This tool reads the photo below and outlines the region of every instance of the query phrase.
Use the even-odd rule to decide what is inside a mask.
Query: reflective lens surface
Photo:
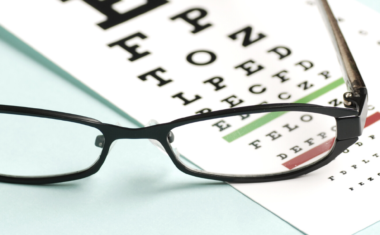
[[[336,134],[336,123],[335,118],[320,114],[300,112],[271,112],[273,113],[250,114],[236,116],[193,123],[178,127],[172,130],[174,137],[172,148],[181,155],[180,159],[183,164],[190,168],[201,169],[207,172],[221,174],[248,175],[268,175],[279,174],[298,169],[316,162],[328,155],[334,146]]]
[[[99,130],[88,126],[75,123],[51,119],[7,114],[0,114],[0,175],[25,176],[33,177],[58,175],[72,173],[85,170],[93,165],[99,158],[103,148],[95,146],[96,141],[102,138],[97,137],[103,135]]]

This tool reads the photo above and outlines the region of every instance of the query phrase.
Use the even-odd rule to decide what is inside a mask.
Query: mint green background
[[[378,0],[357,0],[360,2],[366,5],[371,8],[375,9],[376,11],[380,12],[380,1]]]
[[[39,186],[16,185],[0,183],[0,234],[6,234],[290,234],[294,235],[302,233],[278,217],[226,184],[197,178],[186,175],[176,169],[167,156],[145,140],[125,140],[117,142],[109,155],[105,164],[97,174],[85,179],[67,183]],[[0,27],[0,104],[6,104],[57,110],[92,117],[101,121],[135,128],[138,123],[123,112],[89,89],[65,72]],[[380,234],[380,222],[357,234]],[[380,12],[380,0],[360,0]]]

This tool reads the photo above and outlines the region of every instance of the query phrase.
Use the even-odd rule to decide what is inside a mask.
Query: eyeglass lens
[[[248,114],[197,122],[172,129],[174,140],[171,144],[173,149],[180,154],[179,160],[189,168],[200,169],[210,173],[221,174],[246,175],[270,175],[283,173],[315,163],[329,154],[334,145],[336,136],[336,122],[334,117],[308,112],[270,112],[272,113]]]
[[[99,145],[104,145],[105,141],[101,132],[92,127],[71,122],[36,117],[6,114],[0,114],[0,141],[1,145],[0,152],[0,174],[6,175],[32,177],[47,176],[66,174],[82,171],[92,166],[98,160],[103,148]]]

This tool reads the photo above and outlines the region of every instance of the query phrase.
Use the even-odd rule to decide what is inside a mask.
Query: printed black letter
[[[203,18],[207,15],[207,11],[203,9],[199,8],[193,8],[191,9],[186,11],[170,18],[171,20],[175,20],[179,18],[183,19],[185,21],[193,26],[194,26],[194,28],[191,32],[194,34],[199,32],[213,25],[209,23],[208,23],[204,25],[200,25],[199,22],[199,20]],[[191,18],[190,19],[190,15],[194,12],[197,12],[197,17]]]
[[[116,4],[121,0],[106,0],[108,1],[100,0],[82,0],[88,4],[107,17],[107,20],[98,24],[101,28],[106,30],[118,24],[122,23],[156,8],[167,3],[167,0],[146,0],[145,4],[128,11],[124,13],[117,12],[114,8],[114,4]]]
[[[108,44],[109,47],[113,47],[113,46],[117,45],[121,47],[125,50],[132,54],[131,55],[133,56],[128,59],[128,60],[132,61],[132,62],[141,58],[145,56],[150,54],[150,52],[146,51],[142,53],[138,53],[136,50],[139,46],[140,45],[127,46],[126,43],[127,41],[136,37],[138,37],[142,39],[145,39],[146,37],[145,35],[139,32],[119,40],[110,44]]]
[[[244,37],[242,43],[243,46],[246,47],[266,37],[266,35],[259,33],[257,37],[252,39],[251,40],[252,27],[250,26],[247,27],[242,29],[237,32],[233,33],[234,34],[229,35],[229,38],[236,40],[238,35],[243,33],[244,35]]]

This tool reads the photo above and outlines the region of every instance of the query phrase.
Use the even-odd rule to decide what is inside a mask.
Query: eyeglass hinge
[[[359,106],[358,106],[360,99],[360,94],[356,93],[355,94],[351,92],[347,92],[343,94],[344,103],[345,107],[350,108],[358,109]]]

